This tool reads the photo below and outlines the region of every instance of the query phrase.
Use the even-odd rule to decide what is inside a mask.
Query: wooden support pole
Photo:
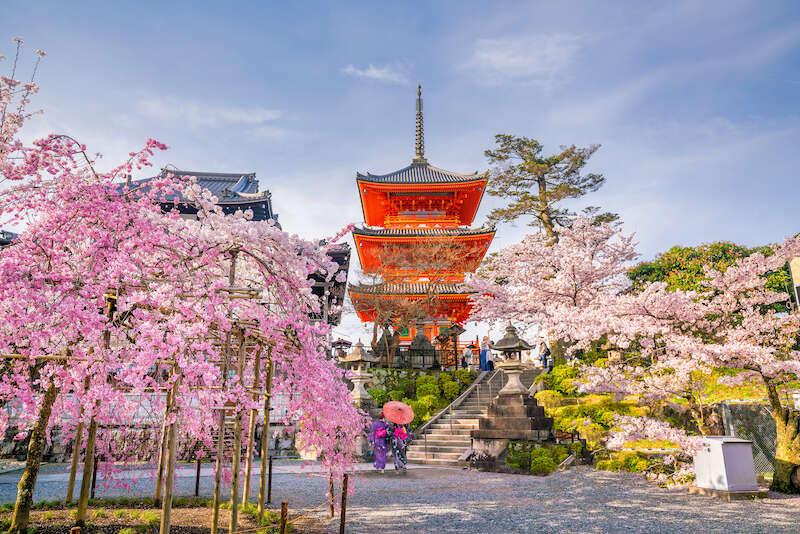
[[[95,448],[97,424],[94,415],[90,420],[88,431],[84,461],[83,472],[76,516],[76,522],[80,525],[85,524],[87,517],[88,502],[90,493],[90,485],[95,457]]]
[[[286,534],[287,529],[288,513],[288,502],[283,500],[281,505],[280,524],[280,534]]]
[[[251,472],[254,449],[254,442],[257,413],[257,409],[251,409],[249,421],[247,447],[245,465],[245,476],[242,499],[242,503],[248,503],[251,486]],[[253,397],[254,401],[258,400],[258,395],[256,392],[258,389],[260,378],[260,357],[262,349],[260,345],[256,351],[254,364]]]
[[[242,434],[242,413],[237,402],[235,409],[235,416],[233,434],[232,475],[230,498],[231,510],[229,528],[229,533],[234,533],[238,528],[239,494],[239,478],[241,462]],[[246,339],[244,331],[240,329],[239,340],[238,360],[236,371],[238,380],[242,381],[245,356],[246,351],[245,346]]]
[[[172,421],[168,426],[168,433],[167,457],[164,481],[164,496],[162,504],[162,510],[159,534],[169,534],[171,523],[171,514],[176,458],[176,429],[177,425],[176,410],[177,403],[176,398],[181,376],[178,374],[173,386],[171,401],[169,405],[168,416]]]
[[[75,480],[76,480],[77,468],[80,458],[80,454],[83,430],[83,422],[79,421],[76,427],[75,435],[73,443],[73,448],[68,485],[65,500],[65,504],[69,504],[73,500]],[[81,416],[83,410],[81,408]]]
[[[339,534],[345,534],[346,506],[347,501],[348,481],[349,476],[346,472],[344,475],[342,487],[341,505],[340,516],[340,527]]]
[[[95,500],[95,493],[98,465],[99,461],[95,456],[95,460],[93,463],[92,478],[91,483],[90,498]]]
[[[329,478],[329,491],[330,509],[329,511],[331,520],[334,516],[334,484],[333,477],[332,474]]]
[[[201,459],[198,458],[197,461],[196,473],[195,490],[194,494],[197,498],[198,495],[199,497],[200,474],[201,470]]]
[[[267,504],[271,504],[272,484],[273,461],[272,463],[273,458],[271,454],[269,457],[269,468],[268,483]]]
[[[218,420],[217,456],[215,464],[215,477],[213,503],[211,534],[218,534],[222,464],[222,459],[224,452],[225,410],[221,408]],[[228,365],[230,358],[230,352],[231,336],[230,331],[226,331],[225,340],[222,352],[222,389],[226,388],[228,369]],[[237,253],[234,250],[229,273],[229,287],[233,287],[235,280]]]
[[[164,464],[167,453],[168,439],[168,426],[167,422],[171,399],[171,391],[168,390],[166,394],[164,414],[162,422],[162,429],[159,443],[159,447],[156,484],[154,498],[154,506],[159,507],[161,503],[161,499],[163,486],[163,482]]]
[[[271,399],[271,389],[273,370],[274,367],[272,357],[273,345],[269,345],[267,349],[267,358],[265,370],[265,382],[264,409],[262,426],[260,475],[258,501],[258,514],[259,520],[263,519],[266,497],[266,504],[271,504],[271,456],[269,456],[269,434]],[[270,481],[269,495],[266,494],[266,485],[267,479],[266,464],[268,456],[269,457],[270,467],[269,477]]]

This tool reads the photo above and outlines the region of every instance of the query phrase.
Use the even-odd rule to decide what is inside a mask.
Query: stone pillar
[[[369,414],[371,409],[375,407],[375,402],[366,390],[365,386],[372,378],[372,374],[367,371],[361,364],[357,369],[353,370],[354,374],[351,379],[353,383],[353,388],[351,392],[351,396],[356,407],[359,408]],[[371,449],[366,438],[366,434],[361,434],[357,441],[356,447],[363,459],[367,459],[371,454]]]
[[[508,383],[497,393],[500,395],[511,395],[528,394],[528,391],[521,382],[520,377],[525,368],[519,360],[507,360],[496,364],[504,373],[508,378]]]

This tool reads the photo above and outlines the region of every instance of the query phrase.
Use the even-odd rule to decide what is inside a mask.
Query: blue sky
[[[0,19],[0,54],[12,55],[15,34],[26,40],[22,65],[30,68],[36,47],[47,51],[39,76],[41,91],[35,102],[46,114],[32,123],[29,134],[70,133],[114,163],[153,136],[172,148],[156,162],[191,170],[257,173],[263,188],[270,189],[284,229],[308,237],[320,237],[362,217],[354,180],[355,171],[387,172],[408,165],[413,154],[414,102],[416,83],[424,85],[426,154],[432,164],[464,173],[487,168],[483,152],[500,132],[535,137],[553,152],[561,144],[602,144],[589,169],[606,175],[608,184],[576,207],[591,203],[620,213],[627,231],[636,232],[645,259],[673,245],[729,240],[748,245],[774,242],[797,230],[795,158],[800,130],[800,6],[795,2],[421,2],[417,3],[285,2],[36,2],[5,0]],[[500,227],[495,247],[519,240],[528,228],[523,224]],[[338,333],[364,335],[356,320],[349,316]],[[477,220],[480,224],[497,199],[485,198]],[[7,75],[8,61],[0,64],[0,71]]]

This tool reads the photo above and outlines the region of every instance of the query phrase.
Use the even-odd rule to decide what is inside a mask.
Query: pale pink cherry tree
[[[553,338],[575,343],[571,350],[577,350],[608,331],[605,325],[609,299],[625,290],[628,284],[624,274],[637,255],[632,235],[624,235],[621,230],[604,223],[595,224],[591,219],[579,218],[571,227],[561,229],[557,243],[542,234],[528,234],[520,243],[509,246],[497,253],[469,282],[472,289],[478,291],[472,300],[474,306],[473,319],[491,322],[516,321],[526,325],[538,324]]]
[[[160,204],[176,185],[166,178],[135,194],[121,189],[114,180],[149,164],[149,157],[164,146],[152,140],[125,164],[99,175],[85,156],[85,148],[66,137],[55,135],[26,146],[17,136],[26,119],[25,104],[35,85],[18,92],[15,80],[4,78],[0,84],[0,104],[4,112],[0,142],[0,176],[14,183],[0,195],[0,223],[27,224],[16,243],[0,255],[0,351],[8,356],[0,381],[0,398],[15,408],[13,425],[22,434],[31,431],[28,459],[20,485],[11,531],[25,531],[44,441],[54,424],[70,425],[79,419],[94,427],[130,422],[140,403],[131,399],[153,397],[153,389],[174,388],[176,403],[167,420],[171,424],[180,419],[182,431],[209,442],[218,429],[208,407],[223,407],[228,400],[246,409],[256,404],[242,383],[252,365],[251,356],[241,362],[237,385],[219,390],[221,348],[208,335],[213,331],[219,340],[234,335],[274,340],[277,389],[292,392],[291,415],[303,418],[306,441],[320,448],[332,473],[341,474],[352,460],[352,438],[362,429],[363,417],[351,405],[340,371],[322,354],[326,326],[312,324],[309,317],[320,305],[311,295],[308,274],[325,269],[334,277],[336,265],[312,244],[287,235],[266,223],[253,223],[244,213],[226,217],[213,206],[213,197],[189,187],[185,199],[201,206],[199,221],[184,221],[175,213],[161,214]],[[261,293],[260,299],[230,299],[230,280]],[[156,364],[169,364],[176,370],[165,386],[152,371]],[[238,273],[231,274],[232,257],[242,256]]]

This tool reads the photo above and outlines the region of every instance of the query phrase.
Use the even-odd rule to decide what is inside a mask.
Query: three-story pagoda
[[[352,232],[362,269],[365,273],[384,273],[389,267],[382,252],[391,247],[399,249],[425,246],[439,242],[456,251],[450,256],[458,259],[451,266],[439,265],[436,273],[426,272],[429,267],[404,267],[407,272],[391,281],[373,285],[350,285],[350,298],[362,322],[374,322],[376,314],[372,302],[381,297],[415,300],[430,297],[432,280],[436,280],[435,304],[428,312],[428,320],[422,325],[428,338],[433,340],[440,330],[454,323],[464,324],[470,313],[469,290],[463,285],[466,272],[475,272],[494,237],[494,229],[471,228],[488,180],[488,173],[461,174],[432,166],[425,157],[421,87],[417,87],[415,155],[410,165],[394,172],[380,175],[357,173],[356,178],[365,224]],[[412,325],[396,333],[403,344],[410,343],[416,334],[416,327]]]

